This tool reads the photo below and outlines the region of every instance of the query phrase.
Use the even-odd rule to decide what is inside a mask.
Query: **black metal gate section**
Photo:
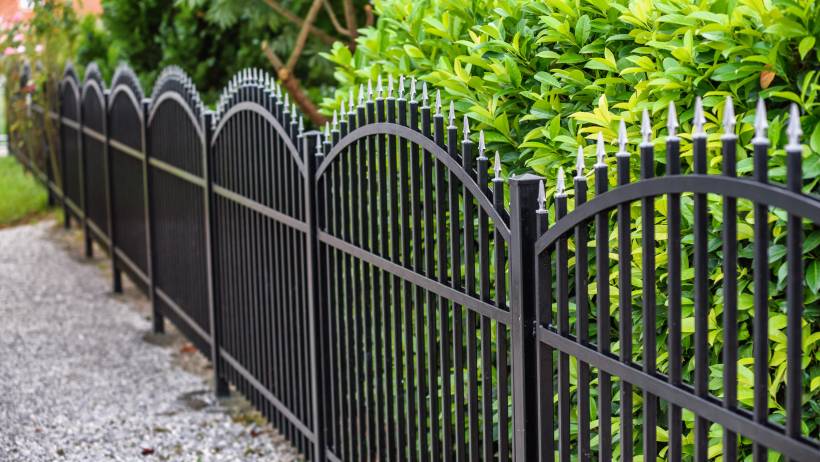
[[[190,80],[179,68],[170,67],[165,69],[157,80],[152,95],[148,118],[149,176],[148,183],[150,191],[149,207],[152,230],[150,253],[153,257],[150,265],[154,272],[154,289],[153,298],[160,313],[171,318],[204,354],[209,355],[211,342],[209,311],[209,286],[207,184],[204,109],[197,92]]]
[[[477,158],[466,128],[458,130],[452,108],[447,128],[438,99],[432,115],[425,90],[421,107],[416,99],[414,81],[407,100],[403,79],[394,98],[392,78],[385,90],[379,80],[375,101],[370,88],[366,102],[361,88],[357,107],[350,99],[349,111],[315,140],[316,211],[319,247],[324,351],[326,363],[339,366],[322,368],[328,455],[332,460],[455,460],[509,460],[511,449],[509,354],[511,314],[508,307],[507,253],[510,234],[507,214],[503,207],[503,182],[499,177],[488,190],[488,161],[481,146]]]
[[[83,185],[84,209],[88,219],[83,222],[88,228],[86,245],[87,253],[91,252],[91,239],[95,239],[107,251],[110,246],[110,230],[109,215],[107,143],[106,134],[106,97],[105,84],[96,63],[87,67],[81,94],[81,117],[82,135],[81,139],[82,153],[81,157]]]
[[[246,70],[233,78],[220,100],[209,137],[211,141],[210,166],[215,294],[215,311],[220,349],[217,360],[221,376],[238,387],[288,439],[306,455],[312,454],[315,437],[312,413],[310,338],[308,334],[307,233],[305,198],[305,167],[298,144],[299,126],[295,112],[275,89],[269,76],[256,70]]]
[[[149,104],[144,98],[142,89],[136,76],[128,66],[120,64],[114,75],[108,101],[108,124],[111,204],[114,250],[113,260],[115,268],[119,271],[125,271],[138,286],[146,293],[150,292],[149,245],[147,194],[147,158],[145,152],[145,114]]]
[[[527,428],[538,428],[522,439],[525,460],[632,460],[634,455],[654,459],[706,461],[719,448],[725,461],[754,456],[754,460],[767,460],[767,450],[791,460],[820,461],[817,436],[801,434],[801,420],[804,412],[817,412],[803,402],[802,393],[809,376],[801,370],[803,291],[803,226],[820,225],[820,201],[802,192],[799,112],[793,106],[786,147],[787,185],[769,184],[767,122],[763,101],[758,106],[752,150],[754,178],[737,178],[735,124],[731,102],[727,102],[721,139],[722,175],[707,174],[708,156],[703,111],[699,98],[695,108],[692,150],[694,175],[680,175],[681,147],[674,108],[670,107],[666,152],[666,175],[657,178],[649,116],[645,112],[640,149],[641,180],[630,184],[626,129],[622,122],[618,152],[616,156],[617,187],[608,192],[608,166],[601,138],[594,170],[595,197],[588,202],[581,155],[574,184],[575,210],[567,214],[567,197],[561,172],[554,201],[555,224],[549,227],[543,199],[537,213],[524,221],[537,227],[533,321],[537,323],[537,342],[526,354],[537,376],[523,398]],[[787,318],[785,362],[785,407],[774,422],[768,386],[775,369],[769,357],[769,316],[779,305]],[[775,241],[784,245],[788,270],[784,299],[769,302],[770,275],[768,250]],[[738,251],[738,216],[740,206],[754,215],[752,252]],[[753,383],[751,397],[739,395],[739,361],[744,356],[752,356]],[[738,269],[752,267],[753,287],[738,287]],[[739,326],[752,338],[753,351],[738,351]],[[710,248],[721,247],[724,266],[717,268],[708,260]],[[769,220],[784,220],[786,235],[770,236]],[[721,319],[722,337],[710,339],[710,317]],[[665,205],[667,221],[656,228],[654,220],[656,207]],[[749,310],[739,306],[739,290],[752,295],[753,307]],[[722,243],[708,237],[710,223],[720,223]],[[710,343],[722,342],[722,358],[710,358]],[[641,236],[632,235],[635,209],[640,210]],[[709,195],[722,198],[722,209],[707,202]],[[658,342],[666,340],[667,355],[657,356]],[[616,221],[617,237],[610,239],[610,216]],[[642,272],[634,272],[634,253],[640,256]],[[657,267],[665,267],[669,278],[657,278]],[[693,276],[684,274],[691,252]],[[682,230],[691,227],[692,240],[682,239]],[[681,211],[691,206],[691,215]]]
[[[61,118],[60,129],[60,143],[64,196],[64,213],[68,225],[71,215],[81,222],[84,218],[83,207],[82,162],[80,113],[80,83],[74,67],[70,64],[66,67],[59,91],[60,98],[59,113]]]

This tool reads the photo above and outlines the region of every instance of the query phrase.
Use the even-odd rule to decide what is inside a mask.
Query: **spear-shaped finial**
[[[480,130],[479,137],[478,145],[479,159],[487,159],[484,155],[486,147],[485,142],[484,134],[483,130]]]
[[[788,143],[787,148],[797,149],[801,149],[800,140],[801,134],[803,134],[800,121],[800,112],[796,103],[791,103],[790,109],[789,122],[787,128]]]
[[[642,113],[642,117],[641,132],[643,140],[643,143],[647,144],[651,143],[651,137],[652,133],[651,128],[651,123],[648,109],[644,109]]]
[[[392,74],[388,74],[388,79],[387,96],[388,98],[392,98],[392,96],[394,88],[394,82]]]
[[[316,136],[316,150],[317,154],[322,154],[322,148],[321,133],[317,131]]]
[[[629,153],[626,148],[626,145],[628,142],[626,127],[624,120],[622,119],[619,124],[618,136],[618,140],[619,150],[616,156],[629,156]]]
[[[584,149],[583,145],[579,145],[578,147],[576,159],[576,178],[584,178]]]
[[[401,74],[399,78],[398,93],[399,100],[404,98],[405,86],[405,78],[403,74]]]
[[[455,127],[455,116],[454,103],[451,99],[449,109],[449,126],[451,127]]]
[[[294,115],[296,114],[296,107],[295,103],[292,102],[291,105],[291,114]]]
[[[598,132],[597,140],[596,145],[596,167],[606,167],[605,157],[606,155],[604,140],[602,132]]]
[[[736,123],[734,108],[732,98],[731,96],[727,96],[725,102],[724,106],[723,119],[722,121],[725,134],[733,134]]]
[[[422,106],[425,107],[429,107],[429,100],[428,95],[427,86],[426,82],[422,82]]]
[[[556,194],[563,196],[565,193],[565,176],[564,172],[563,167],[559,167],[557,178],[556,189]]]
[[[372,79],[370,79],[368,80],[367,89],[367,95],[368,101],[372,101],[373,97],[373,90]]]
[[[358,98],[358,105],[361,106],[364,104],[365,91],[364,90],[364,84],[360,84]]]
[[[435,109],[435,115],[442,115],[441,112],[441,99],[440,90],[438,89],[436,90]]]
[[[382,78],[380,73],[377,77],[376,93],[378,98],[382,98],[383,97],[384,89],[382,83]]]
[[[411,100],[415,100],[416,96],[416,81],[415,76],[411,76],[410,87],[410,98]]]
[[[332,122],[332,130],[335,131],[336,131],[337,126],[338,122],[338,115],[336,110],[334,110]]]
[[[349,87],[348,100],[348,112],[353,112],[354,108],[354,96],[353,87]],[[344,110],[344,108],[341,109]]]
[[[468,142],[469,138],[469,124],[468,120],[467,115],[463,115],[463,140]]]
[[[346,106],[346,101],[344,97],[342,97],[340,106],[339,110],[343,119],[344,115]]]
[[[325,142],[330,142],[330,123],[326,121],[324,133],[325,138]]]
[[[699,96],[697,96],[695,102],[695,107],[693,121],[693,134],[697,135],[701,135],[705,134],[704,129],[704,125],[706,121],[703,107],[702,98]]]
[[[758,99],[758,100],[754,122],[755,134],[755,138],[762,139],[766,139],[766,131],[768,127],[767,114],[765,103],[762,97]]]
[[[302,116],[300,114],[298,122],[298,129],[299,133],[302,133],[304,130],[304,120]]]
[[[539,183],[538,202],[539,206],[537,212],[543,213],[546,212],[545,205],[546,205],[545,190],[544,181],[539,179]]]
[[[289,93],[285,93],[284,96],[284,105],[287,111],[287,107],[289,106]]]
[[[497,150],[495,154],[494,167],[494,180],[501,180],[501,162],[500,155],[498,151]]]
[[[670,101],[668,110],[667,121],[668,136],[672,137],[676,136],[676,130],[678,127],[678,121],[674,101]]]

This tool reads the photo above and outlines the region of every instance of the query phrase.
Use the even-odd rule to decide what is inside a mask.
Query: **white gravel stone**
[[[147,343],[143,339],[151,324],[128,305],[110,295],[109,282],[97,266],[77,262],[47,236],[51,222],[0,230],[0,462],[64,461],[117,461],[152,460],[211,461],[295,460],[291,447],[267,433],[252,437],[254,425],[235,422],[213,395],[206,380],[174,366],[169,349]],[[189,404],[193,397],[205,403],[204,409],[193,409]]]

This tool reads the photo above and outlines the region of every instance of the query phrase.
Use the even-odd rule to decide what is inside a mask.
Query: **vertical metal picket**
[[[117,267],[116,244],[115,233],[114,228],[115,226],[113,198],[113,189],[114,187],[112,175],[111,161],[109,108],[111,96],[110,89],[105,89],[103,96],[103,106],[101,109],[104,115],[103,120],[103,135],[105,139],[103,149],[104,175],[106,200],[107,214],[107,228],[109,240],[109,256],[112,274],[112,289],[114,293],[122,293],[122,277],[121,272]]]
[[[146,223],[146,237],[147,263],[149,279],[148,296],[150,301],[152,312],[152,329],[154,333],[164,333],[164,318],[159,309],[156,299],[156,268],[155,264],[153,242],[154,243],[153,226],[154,219],[152,205],[152,169],[150,165],[151,154],[150,143],[149,117],[151,106],[151,100],[147,98],[142,101],[143,113],[143,147],[144,151],[143,162],[143,182],[144,200]]]

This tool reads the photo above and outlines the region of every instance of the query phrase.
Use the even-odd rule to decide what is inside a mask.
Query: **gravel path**
[[[124,297],[111,295],[108,280],[97,262],[83,262],[73,247],[74,259],[54,237],[53,222],[45,222],[0,231],[0,462],[140,460],[209,461],[297,460],[297,454],[272,430],[236,413],[236,404],[216,402],[205,377],[184,370],[175,358],[178,351],[146,342],[151,323]]]

